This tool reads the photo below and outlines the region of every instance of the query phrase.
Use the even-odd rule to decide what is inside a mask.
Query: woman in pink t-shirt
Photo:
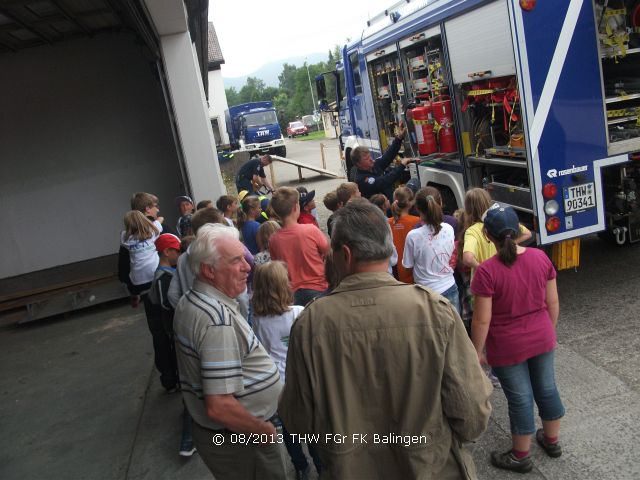
[[[493,372],[499,379],[508,402],[513,449],[503,453],[491,452],[491,461],[495,467],[525,473],[534,467],[529,453],[532,433],[536,433],[536,440],[550,457],[559,457],[562,452],[558,439],[561,419],[565,411],[555,384],[554,371],[554,350],[556,346],[556,327],[559,311],[555,269],[543,251],[537,249],[520,247],[515,243],[519,230],[519,219],[513,208],[495,203],[488,209],[483,222],[486,236],[495,244],[498,254],[478,266],[471,284],[471,289],[476,298],[472,326],[472,339],[481,363],[491,365]],[[536,431],[533,406],[535,399],[544,428]]]

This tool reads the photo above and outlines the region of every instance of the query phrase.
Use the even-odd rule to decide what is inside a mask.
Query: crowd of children
[[[326,223],[326,234],[321,230],[316,212],[315,191],[282,187],[275,190],[270,199],[243,191],[238,196],[223,195],[214,203],[210,200],[199,201],[195,209],[193,200],[187,195],[174,199],[180,215],[175,232],[167,227],[160,216],[157,196],[142,192],[133,194],[130,211],[126,213],[120,240],[119,276],[130,293],[132,307],[142,302],[153,343],[155,364],[163,387],[170,393],[180,388],[172,326],[173,311],[182,295],[191,288],[195,277],[189,266],[189,244],[200,227],[209,223],[220,223],[239,230],[245,249],[245,258],[252,268],[246,291],[237,298],[241,311],[276,364],[284,382],[289,330],[307,303],[327,293],[337,285],[329,253],[334,213],[360,194],[357,183],[346,182],[324,196],[323,204],[332,213]],[[370,200],[387,215],[397,258],[391,262],[390,271],[399,281],[418,284],[440,293],[459,312],[469,332],[473,311],[473,297],[470,291],[472,277],[479,265],[497,253],[494,244],[486,240],[481,218],[491,205],[489,194],[484,189],[471,189],[466,194],[463,209],[449,215],[444,213],[441,193],[434,187],[421,188],[413,183],[395,188],[392,204],[385,195],[373,195]],[[307,472],[309,467],[299,444],[291,440],[283,426],[287,449],[297,472]],[[191,419],[185,407],[183,418],[183,433],[180,444],[180,455],[190,456],[195,450],[191,441]],[[531,233],[521,225],[518,243],[530,237]],[[317,470],[321,471],[321,464],[313,448],[309,448]]]

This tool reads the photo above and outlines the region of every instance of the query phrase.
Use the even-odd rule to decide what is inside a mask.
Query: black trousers
[[[178,373],[175,346],[172,327],[172,315],[163,317],[163,309],[159,306],[154,306],[149,299],[147,293],[142,296],[148,327],[152,337],[154,352],[154,362],[157,369],[160,373],[160,379],[162,386],[166,389],[172,389],[178,387]]]

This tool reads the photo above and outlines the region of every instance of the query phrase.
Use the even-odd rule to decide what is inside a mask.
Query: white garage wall
[[[0,218],[1,278],[115,253],[118,249],[123,214],[128,210],[131,193],[146,190],[160,197],[161,215],[166,215],[170,224],[175,225],[176,214],[172,199],[181,192],[178,162],[161,87],[155,76],[153,64],[143,55],[141,46],[128,34],[107,34],[94,37],[0,55]]]

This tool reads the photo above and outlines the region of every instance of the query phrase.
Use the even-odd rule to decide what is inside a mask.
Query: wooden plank
[[[294,160],[276,155],[271,155],[272,159],[280,162],[298,167],[299,169],[304,168],[321,174],[327,176],[334,178],[344,178],[344,177],[336,173],[321,167],[311,165]]]

